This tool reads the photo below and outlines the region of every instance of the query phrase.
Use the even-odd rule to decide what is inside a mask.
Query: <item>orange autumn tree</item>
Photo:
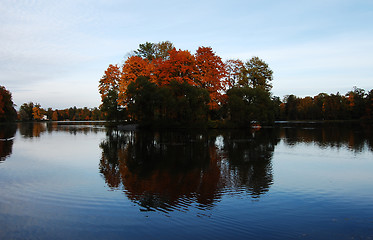
[[[33,119],[36,120],[42,120],[44,116],[44,110],[39,107],[41,107],[40,104],[36,104],[34,108],[32,109],[33,113],[32,111]]]
[[[122,71],[121,76],[119,83],[119,88],[118,101],[119,105],[124,106],[126,106],[126,100],[127,96],[126,94],[128,85],[132,82],[134,82],[137,78],[141,76],[150,77],[152,68],[150,64],[148,59],[145,59],[138,56],[130,56],[125,62],[122,67]]]
[[[254,87],[257,85],[263,86],[261,79],[256,75],[254,76],[255,71],[249,72],[251,65],[245,64],[239,60],[228,60],[225,64],[222,60],[210,47],[199,47],[194,54],[187,50],[183,50],[174,48],[172,43],[168,42],[154,43],[147,42],[144,44],[140,44],[138,49],[132,52],[132,56],[128,57],[119,69],[118,94],[117,102],[120,107],[127,115],[128,119],[136,120],[136,111],[140,112],[147,108],[146,114],[150,114],[145,119],[163,120],[168,117],[180,119],[185,115],[188,109],[192,109],[190,115],[196,112],[196,107],[199,103],[200,114],[197,116],[209,116],[204,119],[221,119],[225,117],[228,110],[222,106],[227,106],[228,102],[228,97],[227,92],[234,87],[241,87],[244,80],[250,81]],[[269,90],[271,85],[268,84],[264,86]],[[251,85],[245,85],[245,87],[251,87]],[[180,112],[184,110],[185,114]]]
[[[217,109],[222,102],[224,102],[225,96],[225,91],[232,86],[231,82],[226,78],[227,74],[224,64],[220,57],[215,54],[211,47],[202,47],[198,48],[194,56],[188,51],[173,48],[167,51],[167,56],[159,57],[152,55],[153,51],[148,52],[151,46],[157,46],[157,44],[146,43],[147,49],[144,44],[140,44],[140,49],[134,53],[138,53],[141,49],[141,54],[129,57],[125,62],[122,67],[121,77],[119,83],[118,104],[125,107],[127,103],[127,91],[128,85],[136,80],[139,76],[147,77],[151,82],[156,83],[159,87],[168,86],[171,82],[186,83],[192,86],[197,86],[208,91],[210,96],[211,101],[209,105],[211,109]],[[146,57],[150,54],[153,58]]]
[[[58,121],[59,117],[58,115],[58,111],[56,109],[54,112],[53,110],[52,119],[54,121]]]
[[[196,77],[196,81],[198,85],[205,89],[207,89],[210,95],[211,101],[209,104],[211,109],[217,109],[224,99],[225,97],[225,90],[228,88],[226,87],[231,85],[229,81],[225,78],[227,73],[225,67],[225,65],[222,61],[220,57],[213,52],[211,47],[199,47],[196,52],[195,56],[197,72]]]
[[[120,69],[117,65],[113,65],[111,63],[100,80],[99,83],[99,91],[101,95],[102,100],[107,97],[110,92],[113,91],[118,92],[119,88],[119,83],[121,75]]]
[[[196,86],[195,78],[196,70],[197,72],[194,56],[188,51],[178,50],[174,49],[170,50],[168,59],[163,59],[159,58],[158,60],[154,62],[154,74],[155,80],[158,86],[162,86],[169,85],[173,81],[180,83],[187,83],[192,86]]]
[[[106,119],[111,120],[118,120],[119,116],[118,106],[119,84],[121,77],[121,72],[119,66],[110,64],[102,77],[99,82],[99,91],[101,95],[101,99],[102,103],[100,109],[106,114]]]

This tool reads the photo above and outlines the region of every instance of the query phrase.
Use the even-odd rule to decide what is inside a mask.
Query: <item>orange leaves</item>
[[[203,88],[207,89],[210,94],[211,101],[210,106],[212,109],[216,109],[221,101],[223,101],[223,94],[226,87],[230,85],[230,82],[225,78],[227,73],[226,72],[225,65],[222,61],[220,57],[215,54],[210,47],[199,47],[195,55],[196,62],[196,66],[198,70],[197,79],[198,84]]]
[[[161,60],[161,59],[156,62],[155,71],[155,75],[158,81],[157,84],[160,86],[168,85],[170,82],[175,81],[181,83],[186,82],[191,85],[196,85],[194,78],[196,71],[195,60],[193,55],[191,55],[189,51],[176,50],[175,48],[169,51],[169,58],[165,60]]]
[[[40,105],[36,105],[32,110],[33,111],[32,114],[34,119],[37,120],[42,120],[44,116],[44,112],[43,111],[40,107]]]
[[[152,67],[151,67],[148,59],[144,59],[138,56],[133,56],[127,59],[122,67],[122,72],[119,84],[118,103],[123,106],[127,105],[126,104],[126,94],[127,88],[130,83],[135,81],[139,76],[143,76],[150,77],[150,72],[151,74]]]
[[[124,64],[122,68],[122,70],[121,85],[125,85],[127,86],[130,82],[135,81],[137,77],[142,76],[149,76],[150,74],[150,70],[149,61],[138,56],[133,56],[129,58],[128,58]]]
[[[103,99],[107,96],[110,91],[118,91],[119,83],[120,78],[121,74],[119,67],[116,65],[112,65],[110,64],[108,68],[105,72],[104,76],[100,79],[99,84],[99,91],[101,95],[102,100]]]
[[[118,94],[118,104],[122,106],[126,106],[127,98],[127,88],[130,83],[135,81],[138,77],[143,76],[148,78],[151,82],[155,83],[159,86],[168,86],[171,82],[186,83],[192,86],[196,86],[208,90],[211,101],[210,105],[213,109],[217,108],[224,99],[225,92],[229,87],[233,85],[229,78],[227,78],[227,73],[225,66],[220,57],[215,54],[210,47],[200,47],[193,56],[188,50],[177,50],[174,48],[167,50],[167,56],[154,58],[150,61],[148,58],[138,55],[129,57],[120,69],[115,65],[110,65],[100,82],[99,90],[103,100],[110,90],[115,90]]]
[[[54,121],[58,121],[59,116],[58,115],[58,111],[54,111],[52,115],[52,120]]]

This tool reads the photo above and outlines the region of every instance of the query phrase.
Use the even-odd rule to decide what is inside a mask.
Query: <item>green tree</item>
[[[208,90],[196,86],[192,86],[185,82],[181,83],[176,81],[172,81],[169,86],[165,86],[160,89],[161,105],[167,114],[165,120],[175,125],[186,126],[204,126],[207,122],[209,109],[208,105],[210,101],[209,93]]]
[[[147,123],[152,123],[155,119],[155,109],[157,98],[157,85],[149,81],[150,80],[146,77],[141,76],[136,79],[136,81],[129,84],[127,90],[128,106],[128,110],[130,115],[134,120],[142,123],[146,122]]]
[[[164,59],[168,58],[170,49],[171,50],[174,49],[174,45],[171,42],[167,41],[163,41],[156,44],[155,43],[154,52],[155,58],[160,58]]]
[[[135,51],[134,52],[135,55],[147,60],[152,61],[152,60],[160,58],[165,59],[169,56],[169,51],[173,49],[175,47],[174,46],[171,42],[167,41],[161,41],[163,42],[155,43],[147,42],[143,44],[139,44],[139,48]]]
[[[265,122],[272,122],[274,119],[274,104],[271,99],[269,92],[261,88],[241,87],[234,87],[227,92],[228,98],[228,108],[230,119],[231,124],[236,127],[249,127],[252,122],[254,121],[262,123]]]
[[[207,90],[196,86],[192,86],[185,82],[171,81],[170,84],[163,86],[158,86],[154,83],[149,81],[148,77],[138,77],[136,81],[129,84],[127,93],[128,97],[127,101],[129,114],[133,120],[147,126],[181,126],[185,127],[192,126],[201,126],[207,123],[208,108],[209,98],[209,94]]]
[[[298,99],[295,95],[291,94],[284,97],[285,109],[285,115],[287,120],[294,120],[298,119],[298,111],[297,107],[299,99],[298,101]]]
[[[21,121],[32,121],[33,119],[33,110],[34,106],[33,102],[28,102],[30,103],[25,103],[21,105],[19,112],[19,117]]]
[[[147,59],[150,61],[154,59],[155,57],[155,44],[150,42],[146,42],[143,44],[139,44],[139,48],[135,51],[134,50],[135,55],[136,55],[142,58]]]
[[[0,87],[0,122],[4,122],[13,121],[16,119],[17,115],[16,111],[14,108],[14,104],[12,100],[12,96],[11,94],[5,87],[1,86]]]
[[[266,63],[258,57],[254,57],[247,61],[244,65],[242,71],[241,79],[239,81],[239,85],[244,86],[249,86],[254,88],[258,87],[269,92],[271,90],[272,86],[271,82],[273,79],[273,72],[269,67],[267,63]]]

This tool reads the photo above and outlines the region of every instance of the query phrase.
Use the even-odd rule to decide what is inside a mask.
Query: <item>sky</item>
[[[300,97],[317,95],[322,92],[330,94],[339,92],[344,95],[355,86],[370,91],[373,87],[373,0],[263,0],[259,1],[245,0],[208,1],[202,0],[174,1],[126,0],[0,0],[0,85],[5,86],[12,94],[17,110],[23,103],[30,102],[39,103],[43,108],[96,107],[100,106],[100,96],[98,92],[98,82],[110,64],[122,64],[130,52],[137,49],[139,44],[149,42],[171,41],[177,49],[188,50],[193,54],[199,46],[212,47],[213,51],[224,60],[233,59],[249,60],[252,56],[257,56],[266,62],[273,71],[273,95],[281,98],[286,95],[293,94]]]

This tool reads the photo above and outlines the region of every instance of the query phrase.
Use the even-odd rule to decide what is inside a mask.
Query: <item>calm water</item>
[[[373,239],[373,129],[372,125],[348,124],[281,124],[273,128],[263,128],[258,131],[173,131],[164,132],[135,131],[121,127],[108,127],[93,123],[68,124],[64,123],[35,123],[37,124],[0,125],[0,239]]]

